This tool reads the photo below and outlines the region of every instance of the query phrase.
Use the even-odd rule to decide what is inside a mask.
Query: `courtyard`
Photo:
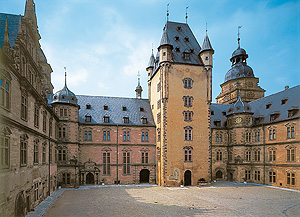
[[[78,189],[61,189],[62,194],[57,199],[53,201],[46,213],[30,213],[29,216],[39,216],[43,215],[47,217],[68,216],[76,217],[89,216],[300,216],[300,192],[264,186],[224,182],[218,182],[206,187],[160,187],[153,185],[140,185],[136,186],[132,185],[126,186],[119,185],[93,186],[82,186]]]

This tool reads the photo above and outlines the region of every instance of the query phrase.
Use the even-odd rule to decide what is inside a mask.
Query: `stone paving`
[[[61,189],[56,191],[51,197],[45,204],[43,203],[37,207],[35,212],[28,216],[38,216],[55,217],[62,216],[66,217],[97,216],[199,216],[300,216],[300,191],[272,187],[260,185],[223,182],[218,182],[206,187],[169,187],[169,188],[150,185],[128,185],[82,186],[77,189]]]

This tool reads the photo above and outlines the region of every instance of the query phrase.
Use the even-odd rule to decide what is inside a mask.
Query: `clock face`
[[[237,117],[235,121],[237,124],[241,123],[242,122],[242,118],[241,117]]]

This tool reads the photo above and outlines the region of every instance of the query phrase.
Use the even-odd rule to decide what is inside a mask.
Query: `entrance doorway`
[[[15,216],[18,217],[25,217],[25,209],[26,203],[25,205],[24,197],[22,193],[19,193],[16,198],[15,207]]]
[[[94,184],[94,175],[92,173],[88,173],[86,176],[86,184]]]
[[[142,169],[140,172],[140,183],[149,183],[150,171],[147,169]]]
[[[191,172],[192,171],[189,170],[185,171],[184,176],[184,186],[190,186],[191,184]]]
[[[231,171],[229,174],[229,181],[233,181],[233,173]]]
[[[216,173],[216,177],[218,180],[218,178],[222,179],[223,178],[223,174],[219,169]]]

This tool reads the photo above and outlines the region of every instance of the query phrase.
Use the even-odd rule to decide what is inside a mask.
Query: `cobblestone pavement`
[[[241,184],[225,182],[219,182],[207,187],[193,187],[181,188],[171,187],[169,188],[145,185],[137,186],[83,186],[78,189],[71,189],[65,190],[59,198],[54,202],[45,215],[46,217],[73,216],[71,217],[94,216],[136,216],[140,217],[147,216],[300,216],[300,191],[294,191],[257,185],[247,184]]]

